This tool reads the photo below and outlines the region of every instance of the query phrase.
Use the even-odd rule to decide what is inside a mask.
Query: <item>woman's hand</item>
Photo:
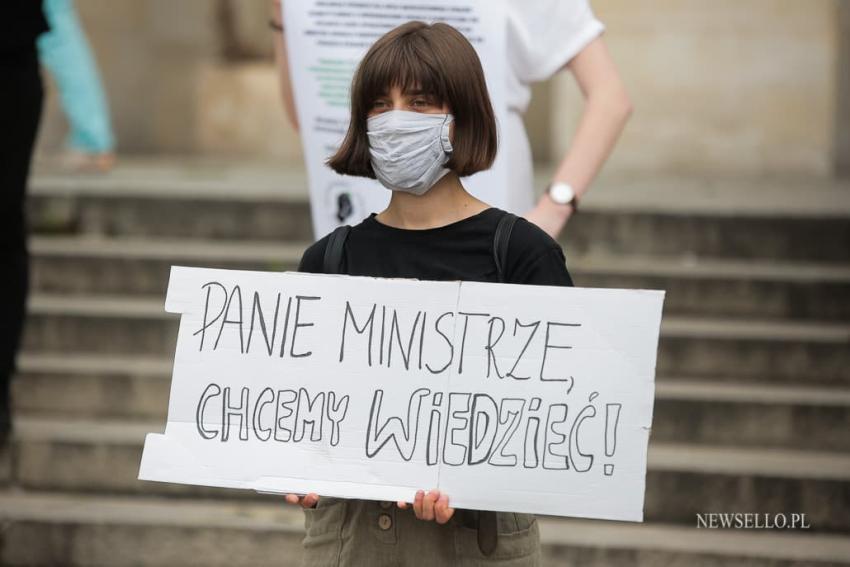
[[[286,494],[285,499],[288,504],[299,505],[303,508],[315,508],[319,500],[319,496],[313,492],[305,495],[291,494]]]
[[[414,513],[419,520],[435,521],[439,524],[445,524],[450,520],[454,513],[454,509],[449,506],[448,496],[435,489],[428,492],[427,494],[422,490],[417,491],[413,505]],[[410,505],[406,502],[400,501],[397,504],[400,509],[406,509]]]

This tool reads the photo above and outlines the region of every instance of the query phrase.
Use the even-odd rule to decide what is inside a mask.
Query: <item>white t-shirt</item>
[[[531,96],[530,84],[548,79],[564,66],[589,43],[603,32],[605,27],[594,15],[587,0],[508,0],[507,5],[507,34],[506,41],[508,53],[507,88],[508,117],[501,134],[500,151],[507,152],[509,179],[507,210],[521,215],[534,206],[533,172],[531,152],[522,117],[527,109]]]

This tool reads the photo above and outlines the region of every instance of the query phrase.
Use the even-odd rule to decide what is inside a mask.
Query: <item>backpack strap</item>
[[[505,279],[505,272],[507,265],[508,247],[512,230],[515,223],[518,217],[511,213],[506,213],[500,220],[495,231],[493,249],[494,256],[499,282],[504,283]]]
[[[330,234],[325,250],[323,261],[323,273],[330,274],[341,274],[344,246],[351,229],[350,225],[342,225],[333,230]]]

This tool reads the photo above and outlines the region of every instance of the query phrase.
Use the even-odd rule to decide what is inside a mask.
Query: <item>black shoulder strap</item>
[[[508,247],[512,230],[518,216],[511,213],[507,213],[500,219],[495,232],[493,249],[495,264],[496,264],[499,282],[505,282],[505,272],[507,265]]]
[[[345,242],[351,229],[350,225],[344,225],[336,228],[330,235],[325,251],[323,261],[323,272],[327,274],[340,274],[342,266],[343,253]]]

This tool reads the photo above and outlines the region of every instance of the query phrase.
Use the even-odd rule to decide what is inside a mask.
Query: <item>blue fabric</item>
[[[74,8],[73,0],[44,0],[44,10],[51,30],[41,35],[37,42],[40,61],[52,75],[58,87],[61,104],[70,124],[68,144],[73,149],[89,153],[100,153],[112,151],[114,147],[114,138],[110,121],[108,105],[103,89],[96,63]]]

